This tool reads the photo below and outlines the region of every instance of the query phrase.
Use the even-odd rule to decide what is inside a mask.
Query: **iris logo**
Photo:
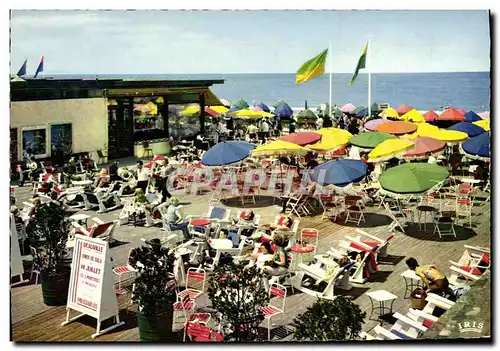
[[[483,323],[476,323],[476,321],[471,322],[467,321],[465,322],[458,323],[458,328],[460,333],[471,332],[481,333],[483,329]]]

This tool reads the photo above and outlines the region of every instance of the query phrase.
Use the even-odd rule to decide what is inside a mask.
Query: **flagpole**
[[[371,40],[370,42],[371,37],[369,35],[368,40],[368,49],[367,47],[368,52],[367,59],[368,83],[368,116],[370,119],[371,115]]]
[[[332,59],[331,40],[329,43],[329,114],[330,120],[332,117]]]

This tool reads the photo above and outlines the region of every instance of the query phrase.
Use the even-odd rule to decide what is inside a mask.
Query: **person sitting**
[[[415,258],[411,257],[406,260],[406,264],[410,270],[412,270],[421,278],[425,285],[428,291],[449,299],[454,301],[454,295],[450,288],[449,282],[444,274],[434,265],[428,265],[420,266]]]
[[[243,260],[245,261],[249,261],[249,265],[251,266],[255,264],[260,256],[263,255],[270,255],[274,254],[273,247],[272,249],[271,241],[267,241],[269,242],[264,242],[257,251],[256,253],[248,253],[243,256]]]
[[[259,241],[257,242],[262,242],[271,241],[276,233],[278,233],[281,231],[288,231],[292,228],[293,222],[293,218],[287,215],[280,217],[277,223],[270,223],[262,225],[254,235],[252,235],[252,239]]]
[[[285,249],[288,243],[284,236],[278,233],[273,237],[273,242],[277,247],[272,260],[266,263],[264,267],[264,273],[272,277],[275,276],[281,276],[287,272],[289,265],[289,260],[288,255]],[[269,283],[266,279],[264,281],[268,291],[269,289]]]
[[[123,181],[123,180],[118,174],[118,163],[117,161],[113,161],[110,166],[109,169],[109,175],[110,181]]]
[[[191,238],[189,233],[188,226],[189,222],[184,220],[184,219],[178,208],[179,203],[179,199],[176,197],[171,197],[169,206],[167,208],[166,215],[166,222],[169,226],[171,231],[180,230],[182,231],[184,236],[185,240],[189,240]]]
[[[24,222],[22,218],[19,216],[20,212],[17,206],[13,205],[15,206],[11,206],[10,210],[12,214],[14,217],[15,224],[24,224]]]
[[[255,217],[254,211],[247,211],[243,212],[240,218],[231,218],[232,226],[228,230],[227,238],[232,240],[235,247],[238,247],[240,239],[240,234],[247,237],[251,236],[255,229],[253,226],[254,225],[253,221]]]
[[[108,187],[110,182],[110,177],[108,174],[108,170],[106,169],[102,169],[97,180],[97,184],[96,188],[100,189]]]
[[[54,175],[54,170],[50,167],[46,169],[46,174],[43,175],[41,187],[39,191],[47,193],[50,193],[51,188],[52,190],[53,185],[57,184],[57,182]]]

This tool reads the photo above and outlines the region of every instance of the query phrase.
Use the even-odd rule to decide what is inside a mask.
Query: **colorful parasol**
[[[489,118],[490,116],[490,111],[485,111],[478,114],[482,119],[484,119]]]
[[[409,139],[412,139],[421,136],[425,136],[432,137],[434,134],[439,132],[439,128],[433,125],[426,123],[420,123],[416,124],[417,128],[416,132],[406,137]]]
[[[408,105],[404,104],[403,104],[396,108],[396,110],[399,115],[403,115],[407,113],[413,109],[413,108]]]
[[[342,160],[334,160],[326,162],[325,163],[314,168],[310,174],[310,179],[322,186],[334,185],[337,186],[345,186],[351,183],[361,181],[366,175],[368,166],[359,160],[344,159]]]
[[[484,133],[480,135],[470,139],[462,144],[461,147],[467,157],[481,160],[486,161],[490,161],[490,143],[491,133],[487,132],[489,133]]]
[[[461,122],[456,124],[449,128],[447,129],[450,130],[457,131],[465,133],[470,137],[474,137],[486,132],[483,128],[472,123],[466,122]]]
[[[418,137],[411,140],[414,144],[412,148],[410,148],[407,152],[402,155],[405,158],[418,158],[425,157],[428,152],[434,153],[442,151],[447,144],[443,141],[428,137]]]
[[[458,110],[452,107],[440,113],[438,120],[443,121],[455,121],[460,122],[465,120],[464,114]]]
[[[236,106],[241,108],[242,109],[247,109],[249,108],[249,104],[244,100],[243,99],[239,99],[233,106]]]
[[[380,117],[384,117],[399,118],[399,114],[398,113],[395,109],[391,108],[388,108],[384,110],[379,114]]]
[[[228,112],[228,114],[234,117],[243,118],[256,118],[269,117],[273,117],[274,115],[273,114],[262,111],[254,111],[246,109],[242,109],[234,112]]]
[[[435,112],[432,110],[428,110],[423,116],[425,121],[428,122],[433,122],[438,120],[439,119],[439,115]]]
[[[347,105],[342,106],[340,110],[345,113],[353,113],[353,112],[356,108],[356,106],[350,103],[346,104]]]
[[[364,133],[358,134],[352,137],[349,142],[353,145],[361,148],[368,149],[372,149],[382,142],[388,139],[395,139],[396,137],[390,134],[383,133],[379,132],[366,132]]]
[[[231,102],[225,99],[220,99],[220,101],[224,106],[229,108],[230,107],[232,106]]]
[[[226,165],[238,162],[246,158],[250,155],[251,150],[255,149],[255,146],[253,144],[243,141],[227,141],[216,144],[207,151],[203,156],[201,161],[203,165],[208,166],[219,166]]]
[[[364,124],[364,128],[369,131],[375,131],[377,126],[380,124],[385,123],[393,123],[391,122],[381,118],[379,118],[371,120]]]
[[[482,119],[479,115],[472,111],[468,111],[464,116],[467,122],[473,122],[480,121]]]
[[[251,152],[252,156],[268,156],[301,155],[306,155],[309,151],[308,149],[296,144],[289,142],[281,140],[277,140],[267,144],[259,146]]]
[[[376,131],[384,133],[396,135],[400,135],[412,133],[416,131],[417,130],[417,126],[415,124],[407,122],[399,121],[390,121],[388,122],[379,124],[376,128]]]
[[[387,139],[375,147],[368,155],[368,162],[379,162],[387,160],[409,149],[414,146],[413,142],[403,139]]]
[[[489,118],[478,121],[472,123],[482,128],[486,131],[490,131],[490,118]]]
[[[421,123],[425,122],[425,120],[421,113],[416,110],[417,109],[412,109],[403,115],[398,119],[405,121],[417,123]]]
[[[335,128],[324,128],[317,131],[322,136],[321,140],[313,144],[307,146],[308,148],[317,152],[326,152],[335,151],[345,146],[353,135],[344,130]]]
[[[322,135],[318,133],[314,132],[296,132],[298,133],[293,133],[286,136],[281,137],[280,140],[281,140],[292,143],[302,146],[315,143],[321,139]]]
[[[468,135],[465,133],[458,131],[447,130],[439,129],[438,132],[432,133],[431,132],[428,136],[451,144],[454,143],[458,143],[464,141],[468,139]]]
[[[382,173],[379,179],[381,187],[386,190],[394,193],[403,194],[422,193],[430,189],[438,184],[448,178],[449,174],[446,168],[434,164],[424,163],[405,163],[405,164],[390,168]]]

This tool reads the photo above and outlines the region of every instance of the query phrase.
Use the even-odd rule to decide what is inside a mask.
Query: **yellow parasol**
[[[317,152],[325,152],[334,151],[346,145],[349,141],[352,136],[352,134],[344,130],[336,128],[323,128],[317,131],[322,136],[321,140],[313,144],[307,146],[308,148]]]
[[[413,109],[411,110],[400,117],[398,118],[405,121],[407,121],[417,123],[425,123],[425,120],[422,114],[415,109]]]
[[[273,156],[296,155],[306,155],[309,151],[308,149],[299,145],[281,140],[277,140],[268,144],[259,146],[253,150],[252,149],[251,156]]]
[[[255,111],[247,109],[243,109],[230,113],[230,115],[234,117],[245,118],[256,118],[269,117],[273,117],[274,115],[270,113],[263,111]]]
[[[417,130],[413,133],[409,135],[404,136],[404,138],[413,139],[417,137],[424,137],[424,136],[428,137],[432,137],[432,135],[438,132],[439,132],[439,128],[433,125],[426,123],[417,123],[416,126],[417,126]]]
[[[391,158],[398,154],[406,151],[415,145],[410,141],[402,139],[388,139],[377,145],[368,155],[368,162],[378,162],[386,160]]]
[[[468,135],[465,133],[457,131],[447,130],[440,129],[438,132],[427,136],[449,143],[456,143],[464,141],[468,139]]]
[[[378,115],[382,117],[384,116],[394,118],[399,118],[399,114],[398,113],[395,109],[391,108],[388,108],[384,110]]]
[[[190,106],[181,112],[181,115],[192,115],[196,114],[200,112],[200,106],[198,105],[193,105],[191,106]],[[226,113],[229,109],[224,106],[209,106],[210,109],[220,114],[225,113]]]
[[[486,131],[490,131],[490,118],[488,118],[486,119],[474,122],[472,123],[482,128]]]

